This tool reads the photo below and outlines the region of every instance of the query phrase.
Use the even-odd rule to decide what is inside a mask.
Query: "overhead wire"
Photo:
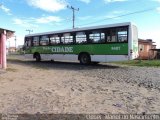
[[[142,13],[154,10],[157,8],[153,7],[155,8],[144,9],[146,10],[141,10],[133,12],[132,12],[125,14],[113,17],[109,18],[107,18],[100,20],[88,23],[79,25],[80,26],[84,26],[97,23],[100,22],[108,20],[122,17],[131,15],[136,14]]]

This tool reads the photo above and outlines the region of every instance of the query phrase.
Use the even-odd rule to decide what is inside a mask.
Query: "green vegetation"
[[[115,64],[126,65],[135,66],[148,67],[160,67],[160,60],[133,60],[129,61],[125,61],[119,62],[114,62]]]

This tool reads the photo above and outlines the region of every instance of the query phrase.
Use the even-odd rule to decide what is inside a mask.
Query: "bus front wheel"
[[[41,61],[41,57],[40,54],[35,54],[35,56],[36,62],[40,62]]]
[[[80,55],[80,63],[84,65],[89,64],[90,64],[91,61],[90,56],[89,54],[85,53],[84,53]]]

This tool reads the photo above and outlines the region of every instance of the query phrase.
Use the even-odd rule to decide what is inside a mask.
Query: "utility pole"
[[[30,32],[29,33],[29,34],[34,31],[32,30],[27,29],[26,31]]]
[[[8,40],[8,55],[10,52],[10,40]]]
[[[13,36],[15,37],[15,53],[16,51],[16,39],[17,41],[16,36]]]
[[[75,27],[75,11],[79,11],[79,8],[77,8],[77,9],[72,6],[67,6],[67,8],[71,9],[73,13],[73,20],[72,18],[73,22],[73,30]]]

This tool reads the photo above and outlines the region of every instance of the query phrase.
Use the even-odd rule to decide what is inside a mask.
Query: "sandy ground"
[[[131,75],[131,73],[139,69],[138,67],[114,66],[107,64],[93,65],[87,66],[79,65],[79,63],[51,62],[47,62],[37,63],[33,61],[25,61],[21,59],[19,60],[10,59],[8,62],[8,67],[6,71],[0,69],[0,113],[31,113],[33,114],[38,112],[43,113],[55,113],[53,114],[62,113],[72,113],[76,114],[85,113],[103,113],[107,114],[114,113],[124,113],[122,114],[131,113],[160,113],[160,90],[155,87],[147,87],[136,82],[133,80],[146,80],[151,78],[157,81],[160,79],[160,68],[151,68],[158,72],[153,74],[153,76],[149,74],[147,77],[147,74],[142,77],[141,78],[142,74],[138,72],[140,71],[144,72],[144,70],[153,71],[148,68],[142,68],[136,73],[136,76]],[[128,82],[122,79],[130,79],[132,76],[133,82]]]

